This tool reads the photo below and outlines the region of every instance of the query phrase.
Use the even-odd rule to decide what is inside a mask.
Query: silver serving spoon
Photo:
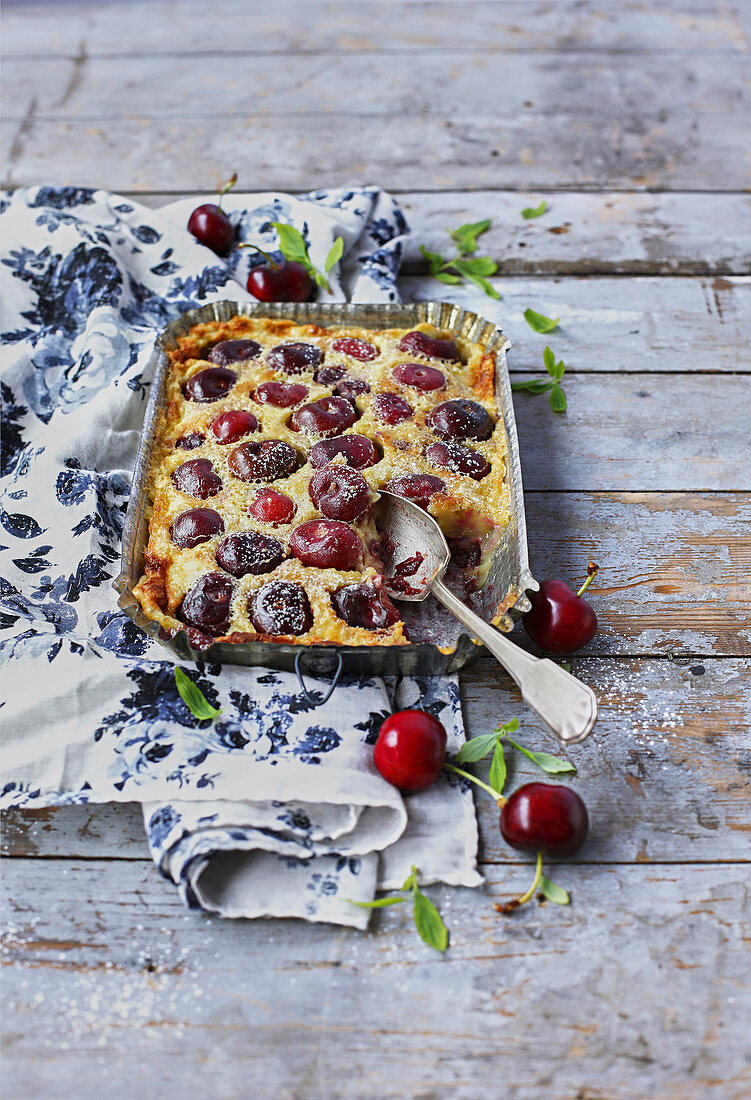
[[[391,597],[398,601],[421,602],[431,593],[481,641],[517,683],[525,701],[550,728],[563,743],[569,744],[581,741],[590,733],[597,716],[597,702],[592,690],[549,659],[540,659],[521,649],[476,614],[443,583],[442,577],[450,559],[449,547],[436,520],[413,502],[382,490],[376,509],[376,520],[379,532],[393,548],[393,554],[383,576],[384,586]]]

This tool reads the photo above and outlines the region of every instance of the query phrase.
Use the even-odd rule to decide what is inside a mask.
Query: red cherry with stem
[[[598,566],[591,561],[588,568],[588,578],[576,594],[564,581],[554,579],[541,582],[539,592],[528,593],[533,608],[522,617],[525,630],[545,651],[557,654],[567,654],[576,651],[592,640],[597,628],[597,616],[589,603],[580,597],[597,574]]]
[[[421,710],[403,710],[390,716],[382,725],[374,749],[374,763],[381,775],[391,784],[404,791],[418,791],[426,789],[438,778],[443,767],[446,752],[447,736],[445,728],[437,718]]]
[[[515,849],[541,852],[554,857],[563,858],[573,855],[582,845],[587,837],[589,822],[585,804],[577,793],[566,786],[532,782],[519,787],[506,801],[501,810],[500,819],[500,831],[507,843]]]
[[[253,268],[248,277],[246,289],[258,300],[264,302],[306,302],[310,298],[313,287],[313,283],[305,267],[296,261],[282,261],[275,265],[269,258],[267,262]]]
[[[237,177],[235,173],[220,191],[218,204],[208,203],[200,205],[192,212],[187,225],[188,230],[198,241],[211,249],[220,256],[226,255],[230,248],[234,239],[234,229],[227,214],[221,209],[221,197],[234,186],[237,181]]]

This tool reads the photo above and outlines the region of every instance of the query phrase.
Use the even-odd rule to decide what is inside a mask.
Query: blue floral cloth
[[[25,806],[112,801],[143,802],[149,846],[162,873],[176,883],[188,904],[229,916],[294,916],[365,927],[368,914],[345,899],[371,900],[376,889],[398,887],[414,862],[424,880],[476,885],[476,827],[471,793],[449,779],[405,800],[373,769],[371,745],[386,714],[413,704],[441,716],[455,751],[464,738],[457,684],[450,678],[388,682],[366,678],[338,688],[325,706],[314,709],[288,673],[204,664],[186,670],[222,713],[215,722],[195,721],[176,691],[171,656],[119,611],[111,584],[118,571],[122,526],[149,380],[144,369],[157,331],[189,308],[224,298],[249,300],[244,285],[256,253],[235,248],[225,262],[196,242],[184,229],[194,202],[176,203],[157,212],[101,190],[39,187],[12,192],[0,201],[2,328],[1,375],[3,442],[0,484],[0,667],[4,737],[0,806]],[[301,198],[276,194],[225,197],[238,239],[275,251],[274,221],[288,221],[302,230],[314,262],[321,266],[336,235],[344,238],[345,252],[330,281],[333,300],[398,301],[396,278],[407,224],[392,197],[374,188],[323,190]]]

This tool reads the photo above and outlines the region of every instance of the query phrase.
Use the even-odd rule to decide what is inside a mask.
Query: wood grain
[[[530,866],[490,868],[484,891],[430,889],[452,932],[449,953],[444,959],[416,939],[407,905],[378,913],[369,934],[285,921],[220,922],[184,912],[172,889],[143,863],[71,860],[62,875],[58,861],[12,860],[5,871],[4,995],[6,1002],[5,1086],[13,1100],[55,1095],[56,1100],[101,1095],[128,1100],[134,1095],[194,1096],[210,1088],[213,1096],[329,1100],[333,1097],[435,1097],[468,1100],[502,1089],[513,1100],[536,1100],[538,1096],[686,1100],[740,1100],[748,1094],[750,993],[745,976],[749,930],[747,866],[561,867],[554,874],[574,895],[571,907],[532,904],[506,919],[493,911],[492,901],[509,899],[529,883]]]
[[[681,51],[738,55],[748,49],[749,33],[742,3],[718,3],[711,0],[673,0],[647,9],[637,0],[581,0],[575,5],[517,0],[502,3],[465,0],[445,2],[368,2],[317,0],[314,15],[309,0],[288,0],[271,8],[262,0],[214,0],[211,19],[204,19],[205,5],[199,0],[181,0],[179,19],[170,0],[148,0],[148,22],[133,18],[131,6],[123,4],[79,3],[65,1],[64,19],[57,4],[5,4],[4,52],[6,56],[75,57],[83,41],[89,56],[207,54],[317,53],[324,50],[363,54],[386,48],[411,55],[437,50],[557,51],[606,50],[652,52]]]
[[[751,765],[751,701],[746,690],[748,660],[689,659],[604,661],[591,658],[572,659],[573,672],[594,688],[600,703],[600,717],[590,740],[564,754],[578,767],[577,778],[565,780],[585,797],[592,821],[590,839],[573,861],[588,863],[735,860],[748,860],[748,834],[751,829],[751,806],[747,797],[748,772]],[[7,811],[3,816],[3,854],[14,857],[148,859],[141,809],[136,804]],[[466,724],[472,735],[488,732],[516,714],[521,721],[518,739],[529,747],[561,755],[561,749],[537,717],[522,705],[517,690],[491,659],[482,659],[462,675],[462,695]],[[517,863],[519,857],[500,840],[497,809],[489,795],[476,791],[481,826],[482,856],[484,863]],[[545,779],[543,773],[518,753],[509,750],[508,792],[525,782]],[[479,764],[475,773],[485,777],[488,765]]]
[[[336,184],[378,183],[390,190],[489,188],[508,189],[651,190],[742,191],[750,185],[743,117],[732,114],[697,114],[679,109],[626,115],[620,109],[593,128],[588,114],[532,112],[522,119],[504,112],[496,89],[483,117],[462,113],[445,119],[414,115],[353,118],[343,111],[320,115],[224,117],[218,112],[199,120],[144,117],[71,121],[37,119],[33,100],[21,120],[4,128],[2,146],[5,187],[39,182],[104,187],[114,191],[214,191],[216,178],[237,171],[245,188],[299,190]],[[76,149],[75,162],[68,160],[71,147]]]

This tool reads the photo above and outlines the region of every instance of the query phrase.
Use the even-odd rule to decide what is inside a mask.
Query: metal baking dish
[[[145,615],[131,591],[142,575],[148,528],[147,485],[158,410],[164,399],[168,361],[164,350],[174,348],[178,339],[197,323],[227,320],[236,315],[269,317],[323,325],[351,325],[375,329],[408,328],[424,321],[477,342],[497,356],[496,402],[506,428],[511,499],[510,522],[494,552],[488,578],[478,598],[479,613],[489,621],[496,619],[501,630],[511,630],[514,617],[531,607],[524,590],[539,588],[529,570],[520,462],[506,354],[509,343],[501,329],[472,312],[446,302],[372,305],[316,303],[269,304],[220,301],[188,312],[167,326],[157,339],[149,366],[154,373],[137,455],[131,494],[124,525],[120,576],[112,583],[120,595],[119,606],[148,634],[164,643],[178,658],[293,670],[303,654],[309,672],[327,675],[337,665],[349,674],[446,674],[462,668],[482,650],[464,631],[462,626],[430,597],[426,604],[402,605],[409,634],[422,640],[405,646],[312,646],[265,642],[219,643],[200,653],[191,648],[185,630],[165,638],[159,625]]]

